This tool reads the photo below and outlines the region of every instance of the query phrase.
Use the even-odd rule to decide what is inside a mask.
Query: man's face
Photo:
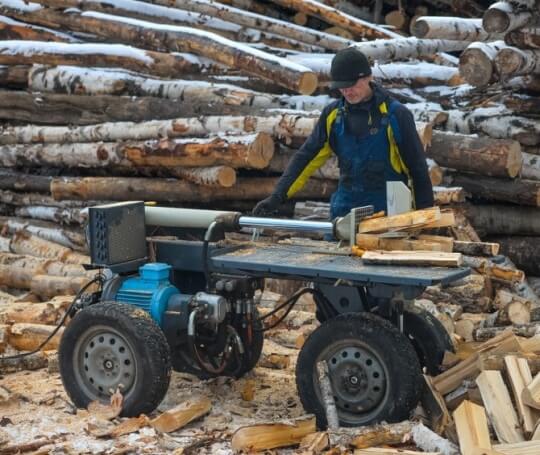
[[[370,86],[370,83],[372,79],[372,76],[361,78],[352,86],[347,88],[338,89],[344,97],[348,103],[352,104],[356,104],[361,102],[370,98],[372,94],[372,90]]]

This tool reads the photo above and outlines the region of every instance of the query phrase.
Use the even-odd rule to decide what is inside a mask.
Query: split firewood
[[[443,397],[433,386],[432,379],[428,376],[424,375],[424,382],[421,400],[421,403],[429,419],[429,427],[439,434],[443,434],[448,426],[453,422]]]
[[[113,438],[118,438],[123,435],[133,433],[139,430],[143,427],[149,424],[149,419],[146,415],[142,414],[140,416],[131,418],[124,420],[109,431],[107,435]]]
[[[8,341],[11,347],[21,351],[32,351],[38,348],[45,339],[55,330],[55,326],[51,326],[47,325],[30,323],[16,323],[11,326]],[[63,326],[43,348],[42,346],[42,350],[49,350],[58,348],[63,331]]]
[[[357,433],[350,444],[356,448],[360,449],[384,445],[388,445],[401,444],[411,439],[411,432],[414,425],[412,422],[408,421],[402,421],[404,422],[392,424],[380,424],[363,427],[357,429]]]
[[[426,154],[440,165],[466,172],[471,172],[491,176],[516,177],[521,170],[522,164],[521,148],[519,142],[512,140],[497,140],[485,137],[478,137],[441,132],[433,132],[431,144],[426,150]]]
[[[316,423],[315,418],[311,418],[304,420],[298,420],[293,423],[284,423],[262,424],[255,425],[238,429],[233,435],[231,443],[233,450],[259,451],[299,444],[306,435],[316,432]]]
[[[476,329],[479,328],[486,319],[486,314],[462,313],[460,320],[455,322],[455,332],[460,336],[466,341],[474,341],[474,334]]]
[[[513,293],[501,289],[497,291],[495,298],[493,301],[493,306],[500,312],[497,318],[497,322],[501,325],[516,324],[528,324],[531,320],[531,302]]]
[[[422,210],[418,210],[397,215],[386,217],[367,218],[361,221],[359,227],[358,233],[372,233],[383,232],[394,229],[402,229],[423,227],[439,221],[441,218],[441,210],[437,207]]]
[[[108,404],[105,404],[99,401],[93,401],[89,403],[87,409],[89,413],[95,416],[100,419],[111,420],[119,416],[122,410],[123,404],[123,396],[118,389],[113,393],[112,393]]]
[[[474,339],[477,341],[485,341],[497,336],[505,331],[510,330],[518,336],[528,338],[533,337],[540,334],[540,323],[537,322],[533,323],[503,327],[482,327],[475,330],[474,335]]]
[[[405,251],[437,251],[450,253],[453,249],[452,243],[440,242],[434,240],[420,239],[416,240],[404,238],[405,239],[397,239],[381,237],[375,234],[357,234],[356,239],[356,245],[365,250]]]
[[[470,19],[459,17],[449,17],[425,16],[423,17],[418,17],[411,26],[411,33],[418,38],[429,39],[442,39],[468,41],[492,41],[504,39],[504,35],[499,33],[489,33],[485,31],[482,25],[482,19]]]
[[[204,398],[197,400],[186,401],[176,407],[164,412],[149,422],[153,428],[159,431],[167,433],[175,431],[185,426],[190,422],[203,416],[210,412],[212,405],[209,399]]]
[[[525,455],[538,453],[540,449],[540,442],[537,437],[532,439],[534,440],[529,441],[511,444],[495,444],[493,447],[497,454],[506,455]]]
[[[514,443],[523,441],[524,437],[507,388],[499,371],[493,371],[485,370],[476,378],[476,382],[479,388],[488,415],[497,435],[498,440],[503,443]]]
[[[327,432],[318,432],[316,433],[308,434],[301,440],[300,445],[298,449],[301,453],[306,454],[316,454],[323,453],[324,450],[328,448],[329,444],[329,436]]]
[[[461,253],[429,252],[419,251],[381,251],[377,252],[373,251],[367,251],[362,256],[362,261],[367,264],[403,265],[429,266],[458,267],[462,264],[462,258]]]
[[[325,359],[317,363],[317,370],[319,386],[327,422],[327,427],[330,432],[338,430],[340,425],[338,413],[330,380],[328,366]],[[332,440],[331,435],[330,438]]]
[[[516,356],[505,356],[504,361],[506,366],[506,370],[512,390],[517,409],[519,420],[522,424],[523,431],[526,438],[530,437],[534,431],[538,418],[540,414],[527,406],[524,402],[522,396],[524,390],[533,380],[531,372],[527,360]]]
[[[466,400],[456,409],[453,414],[459,440],[460,449],[463,455],[478,455],[476,448],[491,449],[491,443],[487,418],[484,408]]]

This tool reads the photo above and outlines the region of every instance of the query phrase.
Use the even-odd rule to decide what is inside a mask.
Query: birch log
[[[62,125],[93,125],[98,123],[116,121],[130,121],[139,122],[149,120],[169,119],[201,115],[219,114],[223,115],[253,113],[253,109],[248,107],[231,105],[217,105],[204,103],[198,107],[171,100],[152,97],[124,97],[100,95],[92,96],[85,96],[42,93],[38,94],[19,91],[0,90],[0,119],[5,119],[11,121],[18,120],[30,123]]]
[[[99,70],[92,68],[83,68],[72,66],[59,66],[50,68],[45,66],[34,66],[30,71],[28,77],[28,86],[32,91],[74,94],[81,95],[115,95],[148,96],[180,100],[184,103],[196,105],[204,103],[217,103],[229,105],[244,105],[254,107],[282,107],[283,103],[278,96],[248,90],[229,84],[216,84],[202,81],[182,80],[170,80],[154,79],[119,70]]]
[[[533,28],[516,30],[506,34],[505,41],[509,46],[513,46],[519,48],[527,48],[540,49],[540,27]]]
[[[491,33],[507,33],[513,30],[521,28],[535,22],[534,9],[540,8],[540,4],[535,0],[522,0],[518,1],[499,1],[491,5],[485,12],[483,16],[483,26],[485,30]]]
[[[229,188],[224,188],[217,192],[212,188],[203,187],[186,182],[170,179],[128,178],[105,178],[90,177],[84,178],[54,178],[51,184],[51,191],[54,198],[59,199],[94,199],[115,200],[147,200],[177,202],[210,202],[230,200],[261,200],[272,193],[277,182],[277,178],[262,178],[258,177],[238,179],[235,185]],[[312,199],[327,198],[336,188],[336,183],[332,181],[311,180],[295,198]]]
[[[272,2],[284,7],[289,8],[308,15],[316,17],[328,23],[339,27],[349,31],[358,37],[371,39],[395,37],[400,35],[362,20],[350,15],[343,13],[335,8],[326,5],[315,0],[272,0]]]
[[[306,68],[283,59],[232,41],[215,34],[193,28],[159,24],[133,19],[92,12],[78,12],[72,10],[67,14],[44,8],[32,3],[27,5],[21,0],[1,0],[0,5],[0,12],[12,17],[39,24],[47,23],[77,31],[97,34],[102,37],[132,44],[160,51],[179,51],[190,52],[204,56],[230,67],[237,68],[249,74],[273,81],[278,84],[304,94],[311,94],[317,87],[317,76]]]
[[[10,65],[17,64],[29,64],[66,65],[120,68],[157,76],[168,77],[179,74],[195,73],[201,70],[201,66],[196,59],[185,58],[180,54],[157,52],[139,49],[130,46],[119,44],[85,43],[65,43],[13,40],[13,41],[0,41],[0,64]]]
[[[211,139],[193,139],[155,140],[142,143],[85,143],[65,144],[5,145],[0,147],[0,164],[8,167],[25,165],[32,167],[46,165],[60,167],[108,167],[112,166],[125,167],[157,167],[161,168],[182,166],[199,167],[222,165],[251,168],[265,168],[271,160],[274,150],[274,145],[270,136],[264,133],[243,136],[218,137]]]
[[[467,112],[456,110],[447,110],[448,118],[446,125],[447,131],[453,131],[464,134],[481,133],[491,136],[492,138],[509,139],[513,139],[518,141],[524,145],[534,146],[540,144],[540,122],[533,119],[516,115],[503,107],[495,107],[491,108],[478,108],[473,111]]]
[[[480,86],[487,85],[495,79],[495,70],[494,61],[498,51],[506,47],[505,41],[496,41],[491,43],[487,43],[477,42],[470,44],[460,56],[459,70],[462,77],[470,84],[476,86]]]
[[[418,38],[429,39],[439,39],[469,41],[492,41],[504,39],[504,35],[496,33],[492,34],[486,32],[483,28],[481,19],[467,19],[460,17],[451,17],[426,16],[417,18],[411,26],[411,33]]]
[[[0,16],[0,40],[19,40],[42,41],[48,41],[74,43],[81,41],[67,34],[45,28],[17,21],[4,16]]]
[[[457,174],[456,172],[452,177],[453,184],[462,187],[474,196],[484,198],[490,200],[505,201],[524,205],[540,207],[540,182],[531,180],[513,179],[500,179],[475,175]]]
[[[518,141],[510,140],[497,140],[486,137],[478,137],[434,131],[431,140],[431,145],[426,149],[426,154],[440,165],[467,172],[472,172],[489,176],[514,177],[520,172],[522,165],[521,147]]]
[[[262,30],[267,33],[271,33],[302,42],[323,47],[332,50],[336,51],[352,44],[352,41],[333,35],[315,30],[272,18],[263,14],[251,13],[243,9],[237,8],[220,3],[216,4],[199,0],[195,0],[187,2],[176,0],[158,0],[153,2],[165,6],[173,6],[181,10],[190,11],[206,15],[246,27]],[[70,2],[78,5],[88,3],[92,10],[95,4],[100,2],[95,1],[87,2],[77,1]],[[61,0],[59,1],[55,0],[54,3],[65,3]],[[47,4],[51,0],[46,0]]]
[[[16,207],[14,211],[15,216],[32,219],[51,221],[61,224],[72,224],[85,225],[88,219],[87,211],[74,208],[63,208],[47,206],[26,206],[22,207]]]
[[[520,174],[522,178],[540,181],[540,156],[533,154],[522,152],[523,161]]]
[[[497,54],[494,61],[497,70],[501,75],[506,77],[523,75],[540,74],[540,50],[526,50],[510,47],[509,48],[501,49]]]
[[[175,176],[196,184],[210,186],[230,187],[234,185],[236,181],[236,173],[233,168],[226,166],[212,166],[214,167],[190,168],[173,168],[169,171]]]

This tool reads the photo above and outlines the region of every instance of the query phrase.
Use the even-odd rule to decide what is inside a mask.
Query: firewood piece
[[[521,398],[525,404],[533,408],[540,410],[540,374],[539,372],[530,383],[526,385],[522,392]]]
[[[459,187],[450,187],[434,186],[433,188],[434,200],[435,204],[439,206],[465,202],[466,194],[463,188]]]
[[[444,434],[445,428],[453,421],[449,413],[444,399],[440,393],[434,388],[431,377],[424,375],[424,385],[421,400],[422,406],[428,415],[429,421],[429,427],[439,434]]]
[[[484,12],[483,19],[483,26],[486,31],[493,33],[506,33],[525,26],[533,22],[534,14],[534,0],[532,1],[521,2],[499,1],[494,3]]]
[[[259,451],[299,444],[306,435],[316,432],[316,425],[315,418],[311,418],[306,420],[298,420],[293,424],[276,423],[270,424],[260,424],[238,429],[233,435],[231,443],[233,450],[255,451]]]
[[[107,420],[111,420],[119,416],[122,410],[123,404],[123,396],[118,389],[113,393],[112,393],[108,404],[103,403],[98,400],[93,401],[88,404],[87,409],[91,414],[101,419]]]
[[[455,329],[456,333],[462,337],[466,341],[474,341],[474,333],[477,328],[485,321],[487,315],[481,314],[463,313],[459,321],[456,321],[455,325]]]
[[[531,383],[533,378],[526,359],[513,356],[505,356],[504,361],[506,366],[506,370],[512,390],[518,413],[525,437],[529,438],[534,431],[538,415],[523,402],[522,394],[527,385]]]
[[[461,253],[427,252],[419,251],[398,251],[388,252],[382,251],[378,252],[368,251],[362,257],[362,261],[367,264],[403,265],[430,266],[453,267],[459,267],[462,262],[462,258]]]
[[[260,200],[271,194],[277,182],[277,178],[259,178],[251,177],[239,178],[233,187],[223,189],[216,193],[213,188],[203,187],[186,182],[170,179],[134,178],[106,177],[90,177],[84,178],[66,177],[53,179],[51,186],[51,193],[55,199],[110,200],[144,200],[178,202],[214,202],[220,200]],[[336,187],[336,182],[311,180],[294,198],[320,198],[329,197]]]
[[[512,47],[508,47],[500,50],[497,54],[494,63],[500,75],[507,78],[511,76],[526,75],[533,73],[536,74],[540,73],[540,50],[524,50]]]
[[[441,452],[423,452],[403,449],[383,448],[369,448],[365,449],[358,449],[354,451],[354,455],[423,455],[421,454],[428,455],[440,455]]]
[[[540,157],[537,155],[525,152],[522,152],[522,156],[523,160],[522,166],[520,174],[522,178],[533,180],[540,180]]]
[[[383,232],[394,229],[402,229],[422,227],[427,224],[440,220],[441,214],[438,207],[435,207],[426,209],[414,211],[387,217],[381,217],[369,219],[365,219],[360,223],[358,233],[372,233]]]
[[[522,164],[521,148],[519,142],[512,140],[497,140],[486,137],[478,137],[435,131],[432,136],[431,145],[426,149],[426,154],[440,165],[463,171],[492,176],[509,177],[516,177],[521,170]]]
[[[146,415],[142,414],[140,416],[127,419],[123,421],[111,429],[110,433],[107,435],[113,438],[118,438],[123,435],[132,433],[137,431],[141,428],[149,424],[149,419]]]
[[[511,330],[515,335],[528,338],[533,337],[539,333],[540,333],[540,323],[530,323],[517,326],[503,327],[489,327],[479,328],[475,330],[474,337],[475,341],[485,341],[490,339],[502,333],[507,330]]]
[[[171,54],[140,49],[130,46],[118,44],[94,43],[57,43],[34,41],[2,41],[0,45],[0,64],[10,65],[15,64],[29,64],[89,66],[108,68],[116,68],[120,67],[129,70],[161,77],[169,77],[174,74],[195,73],[201,66],[192,61],[177,54]]]
[[[517,324],[528,324],[531,320],[531,302],[515,294],[502,289],[497,291],[493,304],[494,307],[499,310],[499,314],[497,321],[500,325]]]
[[[540,452],[540,440],[534,440],[529,441],[511,444],[497,444],[492,447],[496,450],[498,454],[507,455],[534,455]]]
[[[459,17],[424,16],[417,18],[411,26],[411,34],[419,38],[428,39],[442,39],[468,41],[474,42],[483,41],[492,41],[504,39],[504,35],[497,33],[491,34],[485,31],[483,28],[481,19],[470,19]]]
[[[407,420],[399,423],[370,425],[371,426],[363,427],[357,429],[358,434],[356,434],[351,442],[351,445],[358,449],[362,449],[382,445],[387,445],[400,444],[409,438],[414,424]]]
[[[232,66],[252,75],[258,76],[304,94],[311,94],[317,87],[317,78],[315,74],[304,67],[286,60],[246,46],[240,46],[235,42],[211,32],[201,31],[191,27],[169,26],[100,13],[73,11],[68,15],[46,8],[22,11],[14,8],[9,4],[1,4],[0,12],[13,17],[35,23],[53,23],[76,31],[93,33],[105,38],[111,38],[119,41],[132,42],[151,49],[183,51],[192,52],[211,59],[228,66]]]
[[[11,326],[8,342],[14,348],[23,351],[32,351],[39,347],[42,342],[54,331],[55,327],[41,324],[25,323],[16,323]],[[42,349],[44,350],[57,349],[64,329],[62,327]]]
[[[442,395],[446,395],[459,387],[464,379],[473,378],[479,373],[478,359],[481,353],[491,354],[496,353],[522,351],[522,347],[515,336],[508,329],[495,337],[483,343],[475,349],[477,351],[455,366],[440,374],[433,379],[433,385]]]
[[[477,448],[487,449],[491,449],[491,444],[486,414],[484,408],[466,400],[454,411],[453,415],[456,425],[461,453],[464,455],[478,455]]]
[[[476,175],[458,175],[457,173],[452,175],[453,184],[461,186],[466,190],[475,196],[493,200],[512,202],[518,204],[533,206],[537,207],[540,206],[540,182],[529,180],[515,179],[511,180],[507,179],[501,179]]]
[[[192,421],[201,417],[210,412],[212,406],[210,400],[206,398],[202,398],[197,400],[189,400],[171,409],[164,412],[149,422],[152,427],[158,431],[167,433],[175,431],[183,427]]]
[[[290,356],[286,354],[278,353],[272,353],[274,352],[267,353],[263,352],[259,361],[258,366],[266,368],[277,369],[288,369],[290,365]]]
[[[407,239],[394,239],[381,237],[375,234],[357,234],[356,239],[356,245],[364,250],[407,251],[431,251],[452,252],[452,244],[422,239],[415,240]]]
[[[334,394],[330,380],[328,366],[325,360],[323,360],[317,363],[317,367],[319,386],[326,417],[328,430],[333,431],[339,429],[339,418],[337,409],[334,398]]]
[[[474,42],[467,47],[462,53],[460,57],[459,67],[460,75],[470,84],[476,86],[484,86],[495,80],[495,66],[494,61],[498,51],[506,47],[505,41],[497,41],[490,43]]]
[[[273,154],[274,146],[272,139],[265,132],[251,135],[235,137],[234,136],[205,139],[191,139],[157,140],[140,143],[128,143],[124,144],[110,143],[57,144],[22,146],[7,145],[0,148],[0,163],[4,166],[24,165],[33,167],[47,165],[61,167],[107,167],[114,166],[131,168],[136,167],[175,167],[179,166],[196,167],[227,165],[236,167],[263,168],[267,166]]]
[[[476,256],[496,256],[499,252],[500,245],[498,243],[488,242],[473,242],[459,241],[455,240],[453,243],[453,251],[462,253],[467,255]]]
[[[500,371],[486,370],[481,373],[476,379],[483,401],[490,419],[493,425],[499,441],[503,443],[511,443],[520,442],[524,440],[523,434],[518,422],[518,418],[512,404],[509,393],[504,382]]]

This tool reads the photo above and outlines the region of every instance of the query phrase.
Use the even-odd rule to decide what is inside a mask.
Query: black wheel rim
[[[75,368],[75,378],[81,391],[91,400],[105,400],[119,388],[124,396],[131,390],[137,379],[137,363],[132,344],[118,331],[108,326],[96,326],[87,330],[76,342],[73,355],[73,364]]]
[[[318,357],[316,361],[326,360],[335,401],[341,421],[350,425],[360,425],[370,420],[379,413],[381,408],[385,405],[389,394],[388,380],[389,374],[385,364],[377,352],[368,345],[359,340],[349,339],[334,343],[326,348]],[[319,400],[321,400],[317,379],[317,384],[316,388]]]

